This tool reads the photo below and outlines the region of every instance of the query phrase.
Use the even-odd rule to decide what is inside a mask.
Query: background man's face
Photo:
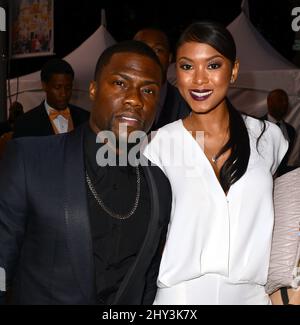
[[[128,133],[139,130],[146,132],[150,129],[154,119],[156,106],[158,102],[162,76],[161,75],[161,70],[158,64],[150,58],[146,56],[134,53],[117,53],[112,56],[109,63],[102,69],[97,81],[93,81],[90,86],[90,97],[94,102],[90,120],[91,127],[95,133],[106,130],[113,131],[118,139],[126,136],[119,133],[119,126],[121,123],[127,126]]]
[[[166,35],[158,30],[147,29],[143,30],[142,30],[135,35],[134,40],[140,41],[143,42],[153,49],[154,51],[157,55],[163,67],[165,74],[167,73],[167,70],[171,60],[171,56],[168,39],[167,39]]]
[[[47,103],[53,108],[59,110],[63,110],[67,107],[69,102],[72,95],[73,79],[71,75],[65,74],[53,74],[48,82],[42,82],[43,89],[46,93]]]
[[[279,91],[278,92],[274,91],[273,93],[269,95],[267,100],[268,106],[268,110],[269,114],[275,118],[276,120],[280,120],[284,118],[284,117],[287,113],[289,108],[289,103],[287,94],[283,93]]]

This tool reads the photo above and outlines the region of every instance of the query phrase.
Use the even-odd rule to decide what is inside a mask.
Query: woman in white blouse
[[[239,63],[236,57],[235,43],[229,31],[219,24],[212,22],[198,22],[189,26],[181,36],[178,43],[176,60],[177,82],[180,93],[190,106],[192,111],[187,118],[171,123],[160,129],[145,148],[144,153],[149,160],[160,167],[170,180],[173,193],[173,202],[171,219],[158,277],[158,290],[154,304],[269,304],[270,300],[264,289],[267,277],[273,222],[273,206],[272,201],[273,175],[287,149],[288,145],[277,125],[240,114],[229,102],[226,97],[230,83],[234,83],[238,75]]]

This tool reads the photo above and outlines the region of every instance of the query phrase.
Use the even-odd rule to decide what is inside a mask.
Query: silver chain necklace
[[[103,201],[99,196],[95,189],[87,172],[86,170],[86,179],[89,189],[93,195],[96,201],[104,211],[110,215],[112,217],[117,219],[124,220],[130,218],[135,212],[138,206],[140,197],[140,171],[138,165],[136,168],[136,174],[137,178],[136,183],[136,192],[135,201],[133,206],[130,211],[126,214],[125,215],[116,213],[112,211],[105,205]]]

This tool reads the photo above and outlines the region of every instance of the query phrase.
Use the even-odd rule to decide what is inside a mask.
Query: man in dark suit
[[[11,105],[9,109],[9,116],[7,121],[0,123],[0,159],[2,159],[3,151],[4,153],[7,142],[11,140],[13,133],[13,127],[17,119],[24,114],[23,108],[22,104],[16,101],[11,104]]]
[[[20,116],[24,114],[23,107],[21,103],[16,101],[14,102],[13,102],[9,108],[9,116],[7,120],[8,121],[0,122],[0,136],[2,136],[4,134],[13,130],[13,126],[18,117],[19,119],[20,117]]]
[[[130,41],[117,44],[105,50],[97,62],[95,79],[90,85],[90,95],[93,105],[89,122],[69,133],[56,136],[16,139],[8,145],[6,154],[0,164],[0,267],[6,271],[7,287],[12,287],[12,301],[17,304],[152,304],[156,291],[156,280],[170,215],[172,197],[169,181],[157,166],[148,165],[142,155],[136,154],[132,164],[129,158],[136,146],[128,139],[135,133],[146,135],[154,119],[162,78],[162,69],[159,61],[152,49],[140,42]],[[124,143],[132,148],[129,154],[124,150]],[[106,156],[115,158],[105,165]],[[124,156],[127,164],[119,163]],[[4,300],[4,292],[0,292],[0,299]]]
[[[296,136],[296,132],[293,126],[284,121],[284,119],[288,112],[289,106],[289,102],[287,93],[282,89],[275,89],[270,91],[267,98],[267,102],[268,112],[263,118],[264,119],[274,123],[280,128],[284,136],[289,143],[289,148],[286,154],[277,170],[276,175],[279,176],[295,168],[295,167],[288,165],[289,157],[293,149],[294,144]]]
[[[190,113],[190,109],[188,105],[181,96],[177,88],[170,84],[167,80],[167,71],[172,58],[169,41],[167,35],[161,30],[154,28],[145,28],[138,31],[134,37],[134,39],[145,43],[153,49],[157,55],[163,67],[164,76],[160,99],[157,109],[155,120],[152,126],[151,130],[155,130],[169,123],[185,117]]]
[[[14,137],[35,136],[43,136],[64,133],[72,130],[89,119],[89,113],[86,111],[69,103],[72,95],[72,91],[74,76],[74,72],[70,64],[63,60],[55,58],[48,61],[43,67],[41,71],[41,77],[42,87],[46,94],[46,100],[36,107],[24,114],[16,123],[14,127]]]

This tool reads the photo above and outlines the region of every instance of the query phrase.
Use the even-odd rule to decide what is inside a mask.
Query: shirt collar
[[[96,142],[97,136],[91,128],[88,122],[85,127],[84,136],[84,151],[85,159],[89,166],[92,170],[97,176],[102,175],[104,168],[98,168],[100,167],[97,162],[96,158],[98,150],[105,144],[103,143],[98,143]],[[129,172],[135,172],[135,168],[129,165],[127,166],[116,166],[121,170],[125,170]],[[118,156],[117,159],[116,164],[118,164]],[[111,166],[105,166],[107,168]],[[130,148],[127,149],[130,150]]]
[[[56,110],[56,109],[50,106],[47,102],[47,100],[45,100],[44,103],[45,108],[48,115],[49,115],[51,110],[57,111]],[[66,110],[68,107],[67,105]]]

